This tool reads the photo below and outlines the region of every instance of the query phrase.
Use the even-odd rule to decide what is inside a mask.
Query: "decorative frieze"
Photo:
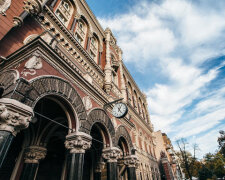
[[[45,147],[35,146],[32,146],[28,147],[25,151],[25,155],[24,160],[25,158],[25,163],[39,163],[40,160],[44,159],[47,153],[47,149]]]
[[[81,132],[76,132],[72,133],[66,136],[65,147],[70,150],[70,153],[85,153],[85,150],[90,148],[91,146],[92,137],[89,135],[85,133]]]
[[[121,152],[122,153],[120,149],[116,147],[109,147],[102,150],[102,157],[108,161],[106,162],[117,162],[117,158],[118,160],[121,156]]]
[[[15,100],[6,98],[2,98],[1,100],[0,98],[0,130],[7,131],[11,132],[13,135],[16,135],[19,131],[28,127],[32,116],[33,116],[33,109],[28,106]]]

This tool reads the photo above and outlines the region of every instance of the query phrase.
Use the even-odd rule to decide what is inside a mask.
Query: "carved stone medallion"
[[[92,104],[91,100],[89,96],[85,96],[84,98],[83,96],[83,101],[85,108],[87,111],[91,109],[92,108]]]
[[[41,69],[43,65],[42,64],[41,58],[37,55],[35,55],[31,57],[26,63],[24,67],[24,70],[20,73],[23,74],[25,76],[29,75],[27,74],[31,75],[35,75],[36,74],[36,70]]]

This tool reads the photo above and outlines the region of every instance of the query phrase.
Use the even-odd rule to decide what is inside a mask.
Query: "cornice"
[[[147,100],[144,94],[143,94],[134,80],[129,71],[123,62],[122,60],[122,66],[128,76],[130,81],[131,81],[131,83],[135,85],[135,90],[139,91],[138,92],[139,95],[140,93],[140,95],[145,102],[147,102]]]
[[[102,27],[96,17],[91,10],[89,6],[85,0],[79,0],[81,4],[82,4],[84,8],[92,19],[98,29],[101,33],[104,38],[105,36],[104,31]]]
[[[88,62],[90,62],[103,77],[105,76],[104,72],[103,71],[91,57],[87,51],[79,44],[71,32],[66,28],[62,22],[58,20],[58,19],[49,7],[45,6],[45,8],[44,8],[47,14],[47,15],[52,19],[48,21],[50,21],[52,20],[60,29],[62,34],[63,32],[71,42],[67,46],[71,45],[71,44],[76,46],[76,48],[78,48],[83,55],[87,58]],[[49,30],[53,32],[55,31],[57,30],[56,29],[53,25],[52,27],[49,22],[44,20],[47,20],[45,19],[40,23],[43,25]],[[56,32],[54,33],[58,35],[61,35]],[[67,47],[67,49],[70,49],[70,47]],[[40,19],[37,20],[40,21]]]

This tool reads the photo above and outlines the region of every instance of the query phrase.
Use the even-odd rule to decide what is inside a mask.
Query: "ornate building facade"
[[[115,180],[119,179],[142,180],[149,179],[153,180],[160,179],[159,171],[155,152],[156,144],[150,119],[146,97],[140,90],[122,61],[122,51],[117,44],[117,41],[110,29],[103,30],[96,18],[84,0],[0,0],[0,142],[0,179],[25,180],[31,180],[35,179],[46,180],[54,179],[81,180],[102,179]],[[104,108],[105,104],[121,98],[128,107],[128,113],[124,118],[118,119],[112,115],[112,105]]]
[[[181,167],[180,168],[179,158],[177,157],[170,139],[168,138],[167,134],[160,132],[162,131],[156,131],[158,132],[154,132],[157,144],[156,147],[156,156],[159,163],[161,178],[163,180],[163,179],[170,180],[179,180],[184,179],[184,178]]]

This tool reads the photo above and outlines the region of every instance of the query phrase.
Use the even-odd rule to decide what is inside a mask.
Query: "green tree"
[[[198,163],[196,157],[195,158],[196,152],[196,151],[198,148],[199,147],[195,144],[193,147],[193,155],[189,152],[187,151],[187,147],[188,143],[187,143],[186,139],[182,138],[176,141],[179,151],[177,154],[180,160],[181,164],[181,166],[185,174],[185,177],[189,178],[191,180],[194,175],[195,177],[198,176],[198,168],[202,165]]]
[[[218,137],[218,140],[217,140],[219,144],[219,150],[220,152],[223,156],[225,159],[225,131],[220,130],[222,131],[218,132],[220,133],[220,137]]]

